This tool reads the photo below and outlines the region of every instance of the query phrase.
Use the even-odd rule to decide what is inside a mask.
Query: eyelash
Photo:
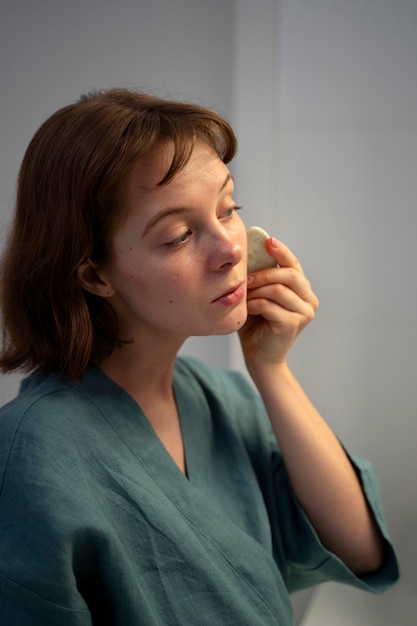
[[[191,233],[191,229],[188,228],[187,231],[186,231],[172,241],[165,244],[169,247],[173,247],[180,246],[184,243],[185,243],[186,239]]]
[[[178,237],[171,241],[166,244],[166,246],[171,247],[175,247],[180,246],[184,244],[188,237],[193,232],[189,228]],[[236,206],[231,207],[225,211],[225,215],[222,216],[226,219],[230,219],[234,213],[242,209],[244,207],[235,205]]]
[[[231,216],[233,213],[238,211],[242,209],[243,207],[241,206],[235,205],[226,210],[226,213],[228,213],[230,212],[229,216]]]

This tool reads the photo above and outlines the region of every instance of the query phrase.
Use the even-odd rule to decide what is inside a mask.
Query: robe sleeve
[[[281,566],[288,589],[292,592],[328,581],[334,581],[377,594],[383,593],[397,581],[399,575],[396,556],[390,539],[381,504],[377,474],[373,466],[366,460],[346,452],[361,482],[366,499],[385,542],[385,558],[383,566],[377,571],[357,576],[338,557],[323,546],[315,530],[298,501],[292,489],[285,467],[279,454],[274,454],[272,464],[272,487],[273,500],[267,506],[278,523],[271,527],[275,546],[280,545],[286,561]]]
[[[278,444],[261,398],[247,377],[238,372],[226,370],[220,373],[204,365],[191,361],[191,365],[208,393],[213,394],[222,405],[221,411],[226,413],[237,430],[250,457],[268,512],[274,556],[289,592],[293,592],[328,581],[340,582],[377,594],[382,593],[394,584],[399,577],[397,560],[384,517],[379,490],[378,476],[372,464],[366,460],[347,453],[359,478],[370,509],[385,540],[385,562],[379,571],[363,575],[356,575],[338,557],[323,546],[314,528],[294,494]]]

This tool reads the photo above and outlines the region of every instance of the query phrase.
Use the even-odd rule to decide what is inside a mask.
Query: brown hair
[[[1,266],[1,292],[3,347],[0,356],[0,369],[4,372],[15,370],[29,371],[37,368],[64,373],[74,379],[81,377],[90,360],[100,361],[118,345],[118,325],[113,311],[105,299],[94,296],[83,290],[78,281],[77,270],[88,258],[103,262],[108,256],[111,237],[123,221],[123,186],[135,163],[152,149],[165,141],[173,141],[174,153],[170,167],[159,184],[166,184],[180,171],[190,157],[196,135],[206,139],[226,164],[234,157],[237,148],[235,135],[227,121],[219,114],[197,105],[163,99],[130,90],[112,89],[82,96],[79,101],[60,109],[43,123],[28,146],[19,174],[15,218]]]

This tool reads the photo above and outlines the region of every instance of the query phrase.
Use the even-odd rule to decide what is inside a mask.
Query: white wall
[[[407,626],[416,621],[416,583],[412,570],[416,557],[417,498],[414,478],[417,474],[416,435],[417,393],[415,355],[417,350],[416,317],[416,189],[414,181],[417,164],[417,3],[413,0],[152,0],[74,0],[70,3],[59,0],[11,0],[0,7],[0,141],[0,241],[4,234],[13,203],[15,177],[26,145],[41,122],[56,109],[90,88],[133,84],[165,94],[180,95],[219,108],[230,117],[240,139],[240,151],[234,167],[238,189],[237,200],[244,205],[247,222],[260,223],[289,244],[299,256],[322,302],[316,319],[299,340],[291,362],[309,393],[350,448],[374,460],[380,474],[383,499],[403,570],[402,582],[386,596],[376,598],[329,585],[319,590],[304,624],[395,624]],[[236,340],[192,340],[186,349],[212,362],[242,367]],[[0,379],[0,404],[14,395],[17,381],[5,376]],[[301,614],[304,595],[296,606],[297,619]]]

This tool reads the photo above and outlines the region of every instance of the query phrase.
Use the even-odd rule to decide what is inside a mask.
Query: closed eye
[[[168,246],[171,247],[180,246],[186,242],[188,238],[192,233],[191,228],[190,230],[189,228],[180,235],[171,241],[165,244]]]
[[[221,214],[221,218],[229,218],[237,211],[241,210],[244,207],[235,205],[227,209]]]
[[[192,234],[192,229],[188,228],[177,237],[171,241],[164,244],[168,247],[179,247],[183,245],[187,242],[189,238]],[[235,213],[243,207],[235,205],[228,208],[221,214],[219,219],[223,219],[227,220],[232,218]]]

